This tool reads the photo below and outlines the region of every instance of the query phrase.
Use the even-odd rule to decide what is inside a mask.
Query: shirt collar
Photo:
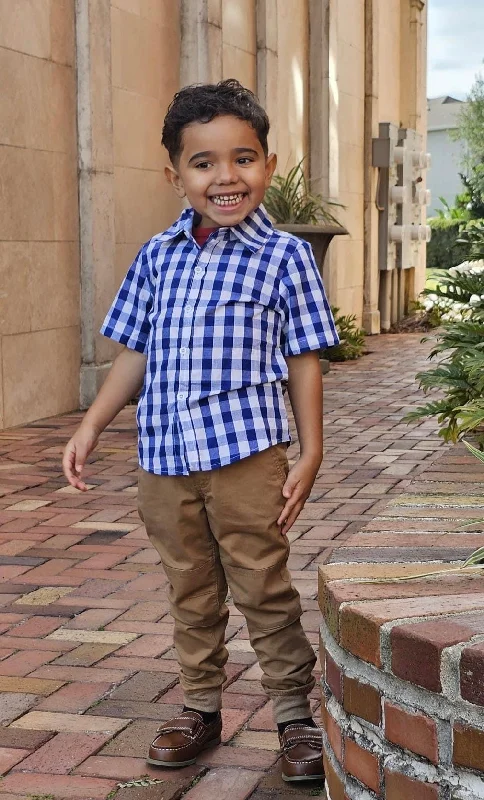
[[[229,237],[237,239],[252,252],[256,252],[268,241],[274,230],[262,204],[248,215],[241,223],[229,228],[219,228],[220,232],[228,232]],[[192,232],[193,220],[195,212],[193,208],[188,208],[183,210],[178,219],[165,231],[156,238],[162,241],[169,241],[184,233],[188,238],[193,239]]]

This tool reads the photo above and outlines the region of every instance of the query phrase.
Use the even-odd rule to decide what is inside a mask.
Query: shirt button
[[[194,271],[194,273],[196,277],[200,277],[203,273],[203,269],[199,267],[196,267]]]
[[[186,393],[182,392],[179,392],[177,395],[178,400],[184,400],[186,397]]]
[[[188,348],[184,347],[181,347],[180,349],[180,353],[182,356],[186,356],[188,352]]]
[[[185,307],[188,312],[193,311],[193,305],[189,303],[187,303]]]

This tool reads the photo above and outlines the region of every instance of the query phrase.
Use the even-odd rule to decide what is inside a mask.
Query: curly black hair
[[[242,86],[236,79],[227,79],[216,84],[196,84],[185,87],[175,94],[165,117],[161,141],[168,151],[172,164],[178,159],[182,150],[182,136],[184,127],[194,122],[207,123],[217,116],[231,115],[248,122],[255,131],[266,157],[268,153],[267,139],[270,125],[268,117],[253,92]]]

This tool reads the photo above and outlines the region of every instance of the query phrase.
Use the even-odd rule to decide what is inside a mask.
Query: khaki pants
[[[225,630],[228,618],[226,599],[229,587],[234,603],[246,619],[251,643],[263,672],[262,685],[272,699],[275,721],[281,722],[310,716],[308,696],[315,683],[312,673],[316,658],[300,624],[301,609],[299,595],[292,585],[286,564],[289,553],[288,541],[276,523],[284,504],[282,489],[288,470],[286,445],[276,445],[233,464],[211,471],[191,473],[187,476],[161,476],[139,470],[139,510],[150,539],[160,555],[169,583],[169,599],[175,623],[174,642],[181,669],[180,678],[186,705],[202,711],[214,711],[220,709],[222,686],[226,677],[224,669],[228,654],[225,644]]]

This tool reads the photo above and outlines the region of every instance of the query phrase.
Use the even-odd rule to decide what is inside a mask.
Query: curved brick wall
[[[320,605],[324,618],[321,628],[321,646],[324,742],[329,800],[471,800],[484,797],[484,574],[448,575],[398,584],[358,582],[361,577],[395,576],[453,568],[451,562],[462,558],[462,547],[467,554],[484,543],[482,531],[463,532],[461,524],[484,517],[482,467],[458,447],[438,460],[408,489],[409,494],[392,501],[362,532],[350,538],[329,563],[320,568]],[[415,563],[410,552],[418,533],[420,558],[424,539],[428,563]]]

